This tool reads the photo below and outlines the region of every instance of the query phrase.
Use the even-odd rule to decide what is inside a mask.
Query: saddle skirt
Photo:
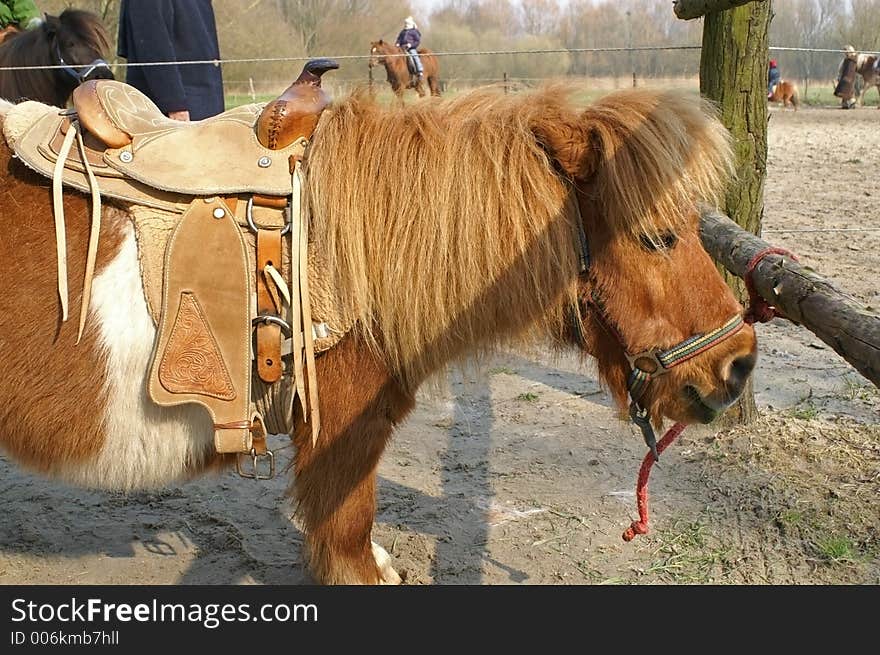
[[[102,197],[125,209],[134,227],[145,297],[151,316],[159,329],[149,383],[150,397],[159,404],[199,403],[206,407],[214,419],[217,451],[255,453],[257,424],[274,432],[291,431],[292,399],[280,411],[273,401],[298,394],[307,418],[306,379],[317,393],[313,370],[303,370],[308,357],[300,358],[305,343],[318,354],[332,347],[352,328],[352,313],[345,310],[322,271],[321,241],[308,233],[308,214],[301,197],[300,166],[310,133],[273,149],[265,147],[255,135],[263,105],[245,105],[204,121],[183,123],[165,118],[147,97],[122,82],[102,81],[74,100],[76,113],[28,101],[11,109],[4,120],[4,135],[19,159],[32,169],[61,186],[91,194],[99,208]],[[254,343],[260,340],[267,300],[280,316],[284,306],[291,336],[278,347],[277,370],[292,379],[293,391],[269,383],[259,371],[263,347]],[[263,269],[257,239],[274,242],[282,255]],[[283,338],[278,327],[266,320],[267,333]],[[313,439],[318,425],[315,399]],[[281,240],[282,229],[294,236]],[[194,360],[206,368],[193,370]]]

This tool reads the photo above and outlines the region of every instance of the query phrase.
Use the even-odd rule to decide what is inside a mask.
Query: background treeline
[[[604,48],[700,45],[703,22],[677,20],[670,0],[455,0],[408,2],[401,0],[214,0],[223,59],[369,54],[370,40],[394,39],[406,14],[414,15],[423,33],[423,44],[438,52]],[[526,81],[562,75],[612,78],[626,84],[634,70],[639,79],[693,77],[698,74],[699,50],[659,50],[646,52],[558,53],[513,55],[448,56],[441,61],[444,80],[461,84],[489,82],[507,76]],[[777,46],[840,49],[847,43],[865,52],[880,49],[880,0],[772,0],[774,16],[771,26],[771,44]],[[253,84],[259,92],[283,87],[302,66],[297,62],[262,62],[223,65],[227,85]],[[838,53],[800,53],[770,52],[779,61],[784,77],[793,77],[803,84],[826,83],[835,77],[841,57]],[[36,0],[42,10],[56,13],[68,5],[94,11],[104,18],[115,44],[119,0]],[[366,59],[344,60],[336,81],[361,81],[367,78]]]

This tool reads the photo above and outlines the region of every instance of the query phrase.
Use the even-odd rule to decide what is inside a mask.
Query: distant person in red
[[[781,75],[777,65],[777,60],[770,60],[769,64],[768,81],[768,99],[772,98],[774,92],[781,79]]]
[[[211,0],[122,0],[119,25],[118,54],[127,59],[129,64],[150,62],[219,60],[219,47],[214,13]],[[200,120],[223,112],[225,107],[221,68],[218,64],[202,64],[150,66],[131,66],[127,67],[126,82],[140,90],[156,103],[160,110],[171,118],[179,120]]]

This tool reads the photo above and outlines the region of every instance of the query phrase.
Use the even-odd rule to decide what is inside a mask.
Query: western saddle
[[[320,428],[314,360],[316,335],[312,322],[308,283],[308,217],[303,215],[301,162],[321,113],[331,100],[321,86],[321,75],[339,66],[330,59],[308,61],[299,77],[279,98],[265,105],[245,105],[200,122],[185,123],[168,119],[143,93],[121,82],[106,79],[88,82],[75,89],[72,110],[46,112],[14,145],[17,156],[30,167],[52,179],[58,251],[58,279],[63,321],[67,319],[67,266],[62,191],[65,185],[92,195],[92,225],[78,336],[82,334],[87,314],[101,218],[101,196],[115,198],[135,206],[174,214],[173,227],[162,240],[161,300],[152,308],[159,329],[147,386],[151,399],[160,405],[202,404],[212,416],[218,453],[239,453],[239,474],[260,479],[274,475],[274,457],[267,447],[265,424],[253,401],[254,372],[264,385],[273,385],[289,374],[314,440]]]

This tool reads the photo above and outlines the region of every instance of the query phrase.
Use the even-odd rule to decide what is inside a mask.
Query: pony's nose
[[[757,358],[757,354],[753,351],[746,355],[742,355],[734,357],[727,368],[727,372],[724,382],[728,395],[732,398],[737,398],[742,392],[749,377],[755,366]]]
[[[83,76],[83,82],[96,79],[115,79],[114,75],[111,68],[107,64],[102,62],[103,63],[95,63],[92,69],[88,70],[86,75]]]

